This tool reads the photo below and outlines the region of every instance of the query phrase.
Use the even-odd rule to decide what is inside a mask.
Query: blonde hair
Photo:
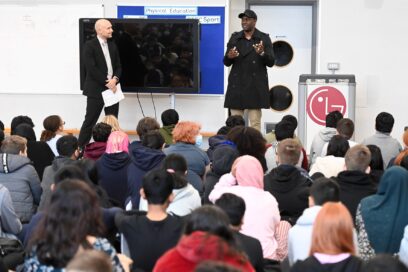
[[[120,127],[118,119],[113,115],[106,115],[102,120],[101,122],[110,125],[112,128],[112,132],[115,131],[122,131],[122,129]]]

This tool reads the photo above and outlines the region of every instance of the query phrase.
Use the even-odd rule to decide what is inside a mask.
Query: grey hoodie
[[[309,164],[313,164],[318,156],[322,153],[322,151],[324,144],[329,142],[330,140],[337,132],[335,128],[326,127],[321,130],[318,133],[314,138],[311,146],[310,153],[310,159],[311,163]]]
[[[24,156],[12,154],[0,153],[0,184],[4,185],[9,190],[15,211],[22,222],[29,222],[32,216],[36,211],[38,204],[39,204],[42,191],[39,178],[37,173],[30,160]]]

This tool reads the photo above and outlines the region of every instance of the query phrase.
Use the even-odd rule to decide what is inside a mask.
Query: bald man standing
[[[115,93],[121,74],[121,65],[118,50],[114,42],[111,41],[113,31],[111,23],[105,19],[98,19],[95,24],[95,29],[97,37],[91,40],[87,41],[84,47],[83,61],[85,65],[86,76],[83,88],[83,95],[87,96],[87,102],[85,118],[81,128],[78,141],[81,149],[90,141],[93,127],[96,123],[103,108],[106,115],[113,115],[118,117],[119,107],[119,103],[104,108],[104,102],[102,96],[103,91],[110,89]]]

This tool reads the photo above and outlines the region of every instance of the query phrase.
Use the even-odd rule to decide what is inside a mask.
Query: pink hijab
[[[112,131],[108,139],[106,149],[106,153],[110,154],[115,153],[124,152],[128,153],[129,140],[128,136],[125,132],[121,131]]]
[[[237,183],[241,186],[246,186],[255,187],[264,190],[264,174],[263,169],[260,163],[256,158],[249,155],[245,155],[236,159],[232,167],[232,174],[236,177]]]

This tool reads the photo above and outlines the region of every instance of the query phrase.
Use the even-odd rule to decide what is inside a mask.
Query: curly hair
[[[179,122],[175,127],[172,133],[173,135],[173,139],[175,143],[180,142],[188,143],[191,144],[195,144],[196,140],[196,136],[200,133],[201,125],[197,123],[189,121],[182,121],[184,122]]]
[[[104,230],[101,213],[96,194],[89,186],[82,181],[69,179],[58,184],[56,189],[51,196],[51,202],[39,224],[34,235],[30,241],[29,247],[36,252],[39,260],[42,264],[49,265],[59,268],[64,268],[77,252],[80,246],[86,249],[93,248],[86,238],[89,235],[99,236],[103,234]]]

